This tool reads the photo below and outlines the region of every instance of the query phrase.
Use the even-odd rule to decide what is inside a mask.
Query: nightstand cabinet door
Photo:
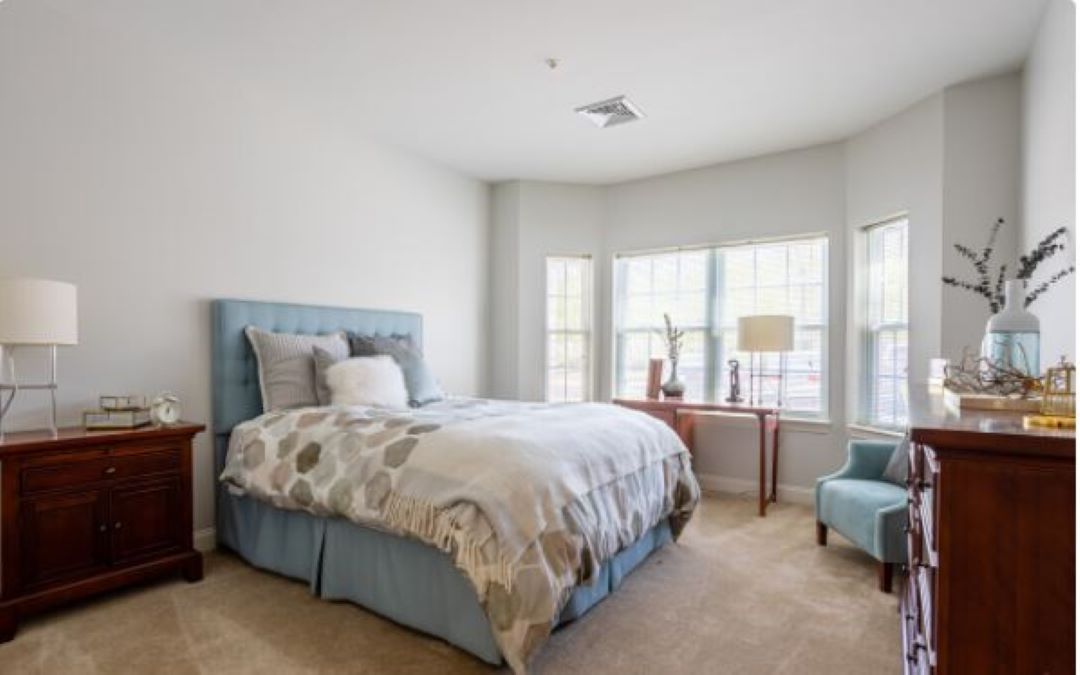
[[[180,478],[177,476],[158,480],[141,482],[127,486],[114,488],[111,492],[109,514],[112,537],[112,558],[114,563],[123,563],[144,557],[165,553],[172,549],[181,549],[184,545],[180,519],[182,489]]]
[[[23,588],[71,577],[81,576],[106,566],[109,562],[106,528],[108,499],[106,490],[91,490],[25,499],[22,503],[20,528],[22,553],[21,578]]]

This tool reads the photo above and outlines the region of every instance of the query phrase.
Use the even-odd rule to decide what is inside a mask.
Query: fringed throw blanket
[[[222,478],[236,490],[285,508],[348,518],[357,523],[416,538],[447,552],[473,585],[491,623],[496,641],[513,670],[522,673],[531,654],[546,639],[575,586],[593,582],[599,565],[667,517],[676,536],[691,516],[700,495],[685,446],[665,424],[643,414],[606,404],[538,404],[458,399],[403,412],[366,408],[314,408],[268,413],[234,428]]]

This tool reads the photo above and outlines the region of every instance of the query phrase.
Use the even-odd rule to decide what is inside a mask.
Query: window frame
[[[554,402],[550,395],[550,378],[551,364],[550,341],[553,333],[565,335],[581,335],[584,341],[583,356],[584,362],[582,400],[573,402],[585,402],[593,400],[595,392],[593,345],[593,306],[594,268],[591,254],[547,254],[544,258],[544,305],[543,309],[544,335],[544,358],[542,383],[543,389],[543,401]],[[550,323],[550,311],[549,304],[552,298],[548,283],[549,279],[549,266],[552,261],[565,261],[584,262],[585,268],[581,291],[581,324],[583,328],[579,330],[553,329]],[[566,280],[565,277],[562,296],[565,301],[569,297],[566,292]],[[557,402],[571,402],[564,397]],[[566,388],[564,383],[563,391],[565,397]],[[568,371],[564,364],[563,371]],[[564,354],[566,349],[564,341]]]
[[[831,384],[830,361],[831,264],[830,255],[832,240],[828,232],[817,231],[777,237],[751,239],[726,242],[616,252],[612,257],[611,316],[611,328],[610,389],[613,396],[619,396],[623,353],[623,335],[631,333],[649,333],[651,328],[620,329],[626,280],[620,261],[629,258],[708,250],[706,298],[706,325],[679,326],[687,330],[702,330],[704,334],[704,401],[713,402],[722,399],[719,383],[724,379],[727,356],[720,358],[725,332],[738,329],[734,326],[721,325],[722,310],[721,305],[723,289],[719,275],[722,271],[719,261],[721,251],[737,248],[824,241],[821,278],[822,296],[821,322],[797,324],[797,330],[815,330],[821,337],[821,383],[819,391],[820,409],[815,412],[788,409],[786,400],[782,412],[783,417],[823,423],[830,419],[830,396]]]
[[[904,430],[910,418],[911,328],[910,299],[911,277],[910,254],[910,218],[907,212],[901,212],[859,228],[859,256],[857,260],[857,286],[859,290],[859,323],[858,327],[859,349],[858,398],[856,404],[856,426],[893,432]],[[882,321],[872,326],[871,306],[872,298],[870,294],[873,232],[902,223],[904,232],[903,309],[904,321]],[[876,395],[878,380],[885,376],[879,375],[878,366],[879,347],[882,333],[899,331],[905,332],[905,372],[902,379],[894,374],[891,378],[894,382],[903,379],[901,390],[906,409],[902,419],[898,419],[895,402],[893,407],[894,419],[890,421],[877,417]]]

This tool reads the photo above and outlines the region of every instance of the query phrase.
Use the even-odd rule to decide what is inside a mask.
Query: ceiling
[[[484,180],[529,179],[593,183],[610,183],[844,138],[947,85],[1018,68],[1026,58],[1045,0],[478,0],[94,0],[53,0],[53,4],[146,36],[280,96],[306,101],[339,115],[359,131]],[[573,113],[576,107],[626,93],[647,115],[643,121],[601,129]],[[554,71],[544,63],[551,56],[561,61]]]

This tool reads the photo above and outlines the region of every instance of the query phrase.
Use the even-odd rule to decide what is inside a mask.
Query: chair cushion
[[[875,539],[876,515],[880,509],[905,502],[908,494],[904,488],[889,482],[873,480],[847,479],[827,480],[819,486],[819,508],[818,519],[869,553],[880,559],[883,553],[876,550]]]

